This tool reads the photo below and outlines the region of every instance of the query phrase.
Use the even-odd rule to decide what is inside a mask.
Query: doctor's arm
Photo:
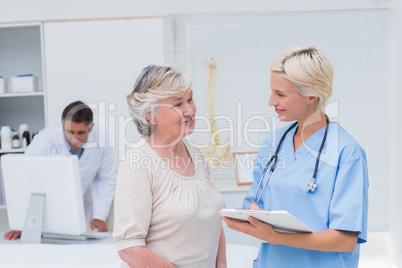
[[[20,238],[22,232],[21,231],[17,231],[11,230],[13,231],[10,231],[4,234],[4,240],[14,240],[18,238]]]
[[[46,135],[46,132],[40,131],[31,142],[25,150],[24,154],[31,155],[41,155],[52,154],[51,150],[52,146],[55,146],[53,140],[58,138],[52,136]]]
[[[271,225],[262,222],[250,216],[248,222],[242,222],[230,219],[222,216],[228,227],[268,242],[275,245],[283,245],[300,248],[322,251],[345,252],[352,252],[355,248],[358,240],[358,236],[357,232],[344,231],[331,229],[328,230],[310,233],[286,233],[274,231]]]
[[[114,194],[115,188],[116,172],[113,157],[110,148],[104,148],[102,151],[102,156],[101,160],[100,167],[95,178],[93,182],[92,194],[93,204],[93,220],[91,223],[91,229],[97,228],[101,232],[107,231],[107,228],[105,222],[109,213]]]

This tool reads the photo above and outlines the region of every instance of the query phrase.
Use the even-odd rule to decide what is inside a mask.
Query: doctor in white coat
[[[37,135],[26,149],[25,154],[36,155],[68,155],[75,154],[79,159],[79,164],[85,212],[87,223],[93,229],[97,228],[101,232],[106,232],[107,228],[105,222],[109,212],[114,195],[116,175],[114,160],[110,149],[104,144],[99,144],[99,129],[93,125],[93,114],[91,110],[87,105],[80,101],[76,101],[68,105],[63,112],[62,117],[62,124],[46,128]],[[3,236],[6,240],[19,238],[21,231],[10,231]]]

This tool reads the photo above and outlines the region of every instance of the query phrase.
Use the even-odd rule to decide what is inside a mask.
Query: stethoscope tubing
[[[320,146],[316,159],[315,167],[314,172],[312,178],[315,179],[318,168],[320,158],[323,147],[326,140],[328,131],[329,119],[327,115],[325,115],[326,119],[326,127],[323,139]]]
[[[290,130],[294,128],[297,124],[297,122],[295,122],[288,128],[282,136],[274,153],[264,168],[260,181],[258,185],[257,190],[253,198],[252,197],[252,202],[256,204],[257,205],[260,198],[263,192],[264,191],[268,181],[269,180],[271,175],[275,168],[277,160],[277,155],[282,144],[284,139]],[[257,200],[257,202],[255,202],[255,199],[258,193],[258,189],[260,188],[262,182],[268,168],[271,163],[272,162],[273,162],[270,168],[269,174],[268,174],[266,182]]]

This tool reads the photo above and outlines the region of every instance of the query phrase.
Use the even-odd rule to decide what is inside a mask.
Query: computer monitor
[[[49,156],[37,156],[18,154],[8,154],[2,156],[0,161],[2,168],[7,209],[10,229],[15,230],[22,230],[21,240],[25,242],[40,242],[41,233],[54,233],[72,235],[78,235],[84,233],[86,230],[83,201],[79,171],[78,158],[75,156],[63,156],[59,155]]]

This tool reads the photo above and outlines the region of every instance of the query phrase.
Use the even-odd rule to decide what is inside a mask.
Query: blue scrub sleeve
[[[341,158],[339,169],[337,175],[330,207],[330,219],[329,228],[332,229],[358,232],[358,243],[363,243],[367,241],[367,229],[368,207],[368,189],[369,183],[368,179],[367,162],[364,152],[359,155],[356,155],[351,157],[347,156],[348,160],[343,163]]]

